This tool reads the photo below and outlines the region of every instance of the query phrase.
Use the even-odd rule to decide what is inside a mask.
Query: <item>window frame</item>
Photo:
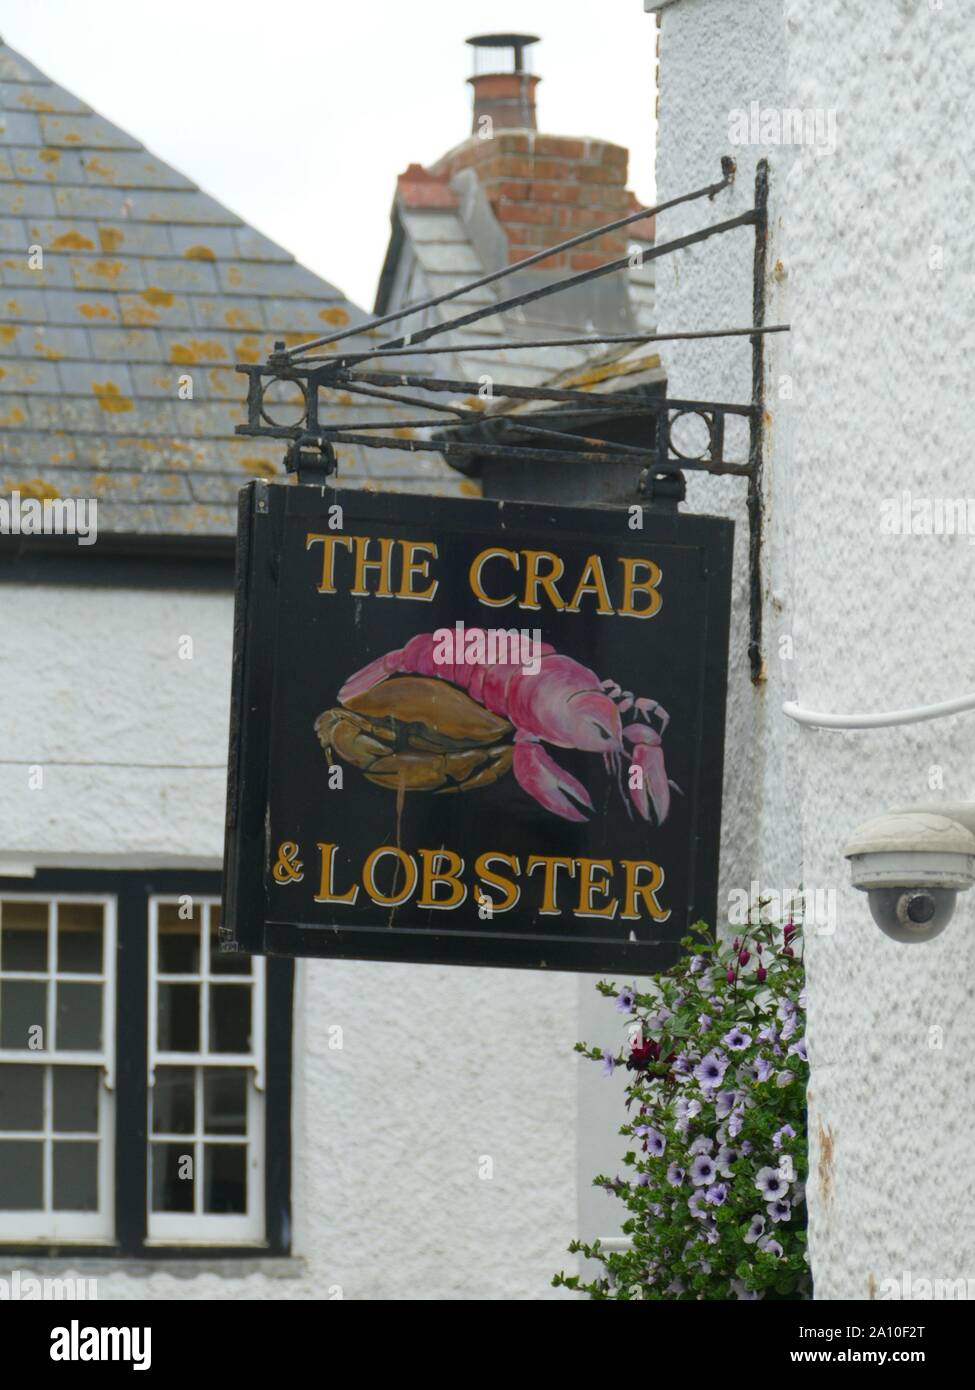
[[[101,1240],[63,1236],[20,1239],[0,1230],[0,1256],[142,1258],[161,1263],[168,1259],[193,1260],[287,1256],[291,1254],[291,1116],[294,962],[286,957],[263,958],[264,1112],[263,1239],[215,1240],[199,1243],[185,1237],[149,1238],[149,1120],[150,1014],[149,1003],[152,900],[190,895],[202,899],[221,899],[222,881],[219,871],[192,869],[51,869],[39,869],[34,876],[0,876],[0,896],[114,899],[114,963],[105,949],[106,989],[110,978],[114,1008],[114,1054],[107,1052],[108,1077],[114,1064],[114,1145],[110,1175],[114,1177],[114,1201],[108,1204],[115,1236]]]
[[[41,1049],[0,1047],[0,1064],[40,1066],[45,1074],[42,1131],[22,1133],[23,1142],[43,1142],[44,1210],[6,1211],[4,1219],[10,1232],[46,1242],[108,1240],[115,1218],[110,1197],[113,1172],[115,1107],[111,1100],[115,1083],[115,960],[117,956],[116,901],[109,893],[45,893],[31,884],[31,888],[0,892],[3,903],[42,902],[48,906],[47,961],[45,971],[15,971],[0,978],[44,982],[47,988],[44,1035],[54,1043]],[[98,1209],[94,1212],[59,1211],[49,1207],[52,1196],[54,1139],[70,1140],[70,1134],[56,1131],[51,1104],[54,1068],[73,1067],[96,1070],[100,1075],[97,1095],[98,1117]],[[94,973],[61,970],[57,952],[59,906],[78,904],[96,904],[103,908],[101,971]],[[98,983],[101,987],[101,1046],[98,1050],[57,1048],[57,988],[60,983]],[[22,1132],[1,1131],[5,1140],[16,1140]],[[35,1234],[39,1224],[46,1228],[43,1235]]]
[[[251,956],[251,971],[245,975],[211,975],[209,949],[212,906],[220,903],[219,897],[196,895],[193,902],[201,907],[201,957],[196,974],[167,974],[159,969],[159,907],[179,905],[177,895],[149,897],[148,1040],[148,1069],[151,1084],[158,1068],[191,1068],[194,1074],[195,1120],[193,1136],[182,1136],[182,1145],[193,1153],[196,1171],[193,1179],[195,1208],[199,1206],[204,1178],[201,1149],[207,1143],[235,1142],[214,1136],[208,1141],[203,1129],[201,1073],[221,1067],[251,1072],[246,1094],[247,1118],[246,1141],[248,1194],[262,1186],[267,1144],[263,1115],[266,1080],[266,1046],[265,957]],[[247,1054],[213,1053],[203,1021],[196,1051],[190,1052],[160,1050],[158,1044],[158,986],[165,984],[198,983],[203,1019],[208,1020],[212,1002],[211,983],[214,979],[224,986],[243,985],[249,989],[253,1041]],[[207,1214],[197,1209],[190,1213],[152,1212],[150,1183],[147,1212],[147,1244],[155,1245],[214,1243],[255,1245],[262,1211],[239,1216]],[[149,1144],[172,1141],[158,1140],[150,1125]],[[250,1170],[257,1172],[253,1185]]]

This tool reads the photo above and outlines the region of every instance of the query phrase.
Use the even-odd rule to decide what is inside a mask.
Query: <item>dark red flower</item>
[[[652,1062],[658,1061],[660,1056],[659,1042],[649,1038],[642,1038],[631,1044],[630,1056],[626,1064],[628,1069],[638,1070],[646,1067]]]

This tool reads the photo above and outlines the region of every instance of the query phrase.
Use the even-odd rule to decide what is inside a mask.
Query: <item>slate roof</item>
[[[234,530],[236,491],[248,477],[281,474],[282,443],[234,437],[247,385],[233,363],[264,361],[276,338],[293,344],[367,317],[335,288],[64,89],[0,40],[0,489],[39,496],[97,496],[100,530],[160,534],[226,534]],[[477,491],[438,457],[341,445],[337,447],[343,484],[456,494]],[[403,410],[336,394],[322,420],[382,420]],[[192,377],[193,400],[178,399],[179,377]],[[43,251],[43,268],[29,268],[29,249]],[[370,339],[355,337],[349,347],[368,346]]]

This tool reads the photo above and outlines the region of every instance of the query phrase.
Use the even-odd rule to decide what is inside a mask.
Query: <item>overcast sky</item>
[[[386,245],[396,175],[411,162],[431,163],[469,134],[473,52],[463,41],[472,34],[509,31],[530,32],[542,38],[533,51],[533,70],[543,78],[538,90],[539,126],[544,132],[605,138],[630,148],[630,187],[648,201],[653,195],[654,21],[635,0],[277,0],[0,0],[0,30],[5,42],[291,252],[365,308],[371,307]]]

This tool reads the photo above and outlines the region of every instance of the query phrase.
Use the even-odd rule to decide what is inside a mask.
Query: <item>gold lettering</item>
[[[651,861],[640,861],[620,860],[621,865],[625,868],[625,902],[626,910],[620,914],[621,918],[629,920],[638,919],[640,915],[637,904],[638,898],[642,898],[651,919],[658,922],[666,921],[672,915],[669,909],[663,909],[656,896],[664,881],[664,873],[662,867]],[[648,883],[639,884],[639,874],[641,869],[650,870],[651,878]]]
[[[619,900],[613,898],[611,902],[600,908],[594,907],[592,901],[593,892],[603,896],[608,896],[609,886],[606,882],[594,882],[593,875],[596,869],[611,876],[615,867],[612,860],[581,858],[578,861],[580,872],[580,889],[579,904],[574,916],[615,918]]]
[[[500,557],[508,559],[516,572],[519,568],[520,562],[518,553],[504,548],[490,548],[482,551],[476,556],[470,567],[469,577],[472,593],[483,603],[490,606],[505,606],[515,601],[516,594],[512,592],[507,598],[490,598],[484,590],[481,578],[483,567],[489,559]]]
[[[394,541],[387,538],[379,538],[380,557],[377,561],[366,558],[372,537],[355,536],[355,565],[354,586],[351,592],[352,596],[367,596],[369,592],[366,583],[366,570],[377,570],[380,575],[380,581],[375,593],[377,597],[390,597],[394,595],[391,586],[391,554]]]
[[[555,553],[547,551],[523,550],[526,566],[524,597],[520,607],[536,610],[542,607],[538,601],[538,587],[543,588],[549,600],[556,610],[561,610],[566,606],[555,586],[564,573],[564,563]],[[551,561],[551,568],[545,576],[538,573],[539,565],[542,560]]]
[[[345,895],[335,895],[334,890],[334,857],[337,845],[318,842],[317,847],[321,854],[321,877],[319,894],[314,897],[316,902],[340,903],[355,904],[360,888],[355,884]]]
[[[418,851],[423,862],[423,874],[421,894],[415,905],[419,908],[453,909],[466,901],[467,889],[457,876],[464,870],[464,860],[451,850],[430,850],[422,848]],[[435,890],[437,882],[451,885],[448,897],[437,898]],[[439,867],[445,860],[448,867]]]
[[[308,533],[306,537],[306,550],[309,550],[314,543],[323,542],[323,552],[322,580],[318,587],[318,593],[334,594],[336,591],[334,585],[334,557],[336,544],[341,545],[352,551],[353,538],[348,536],[317,533]]]
[[[598,554],[593,554],[588,557],[573,598],[565,611],[572,612],[580,612],[580,599],[584,593],[594,593],[598,600],[596,612],[602,615],[612,615],[614,610],[610,600],[602,564]]]
[[[439,585],[439,580],[432,580],[427,588],[421,592],[413,590],[413,578],[417,575],[425,579],[429,579],[430,558],[417,560],[416,553],[426,551],[431,558],[438,558],[438,550],[435,543],[401,541],[403,564],[401,586],[396,596],[400,598],[413,598],[425,601],[432,601]]]
[[[624,568],[624,580],[623,603],[618,612],[620,616],[632,616],[638,618],[650,618],[661,608],[662,600],[657,588],[663,575],[658,565],[649,560],[638,558],[620,557],[620,562]],[[633,601],[635,594],[640,592],[647,593],[649,601],[646,607],[639,609],[635,607]],[[642,580],[637,580],[636,573],[638,567],[647,570],[647,577]]]
[[[545,872],[542,905],[539,912],[543,915],[561,915],[556,900],[556,881],[558,868],[568,868],[570,878],[575,875],[575,859],[555,856],[531,856],[527,862],[526,873],[530,875],[538,865],[545,865]]]
[[[414,891],[418,876],[417,866],[411,855],[395,846],[382,846],[372,851],[364,863],[362,876],[364,887],[372,900],[380,906],[395,907],[405,902]],[[406,886],[399,894],[388,896],[382,894],[375,883],[375,867],[379,860],[386,855],[394,855],[406,869]]]
[[[501,888],[505,896],[498,902],[492,901],[493,910],[495,914],[506,911],[515,906],[520,898],[521,891],[518,885],[490,869],[491,861],[501,861],[516,875],[520,874],[519,858],[508,854],[497,852],[485,852],[478,857],[475,863],[475,872],[479,878],[491,886]]]

